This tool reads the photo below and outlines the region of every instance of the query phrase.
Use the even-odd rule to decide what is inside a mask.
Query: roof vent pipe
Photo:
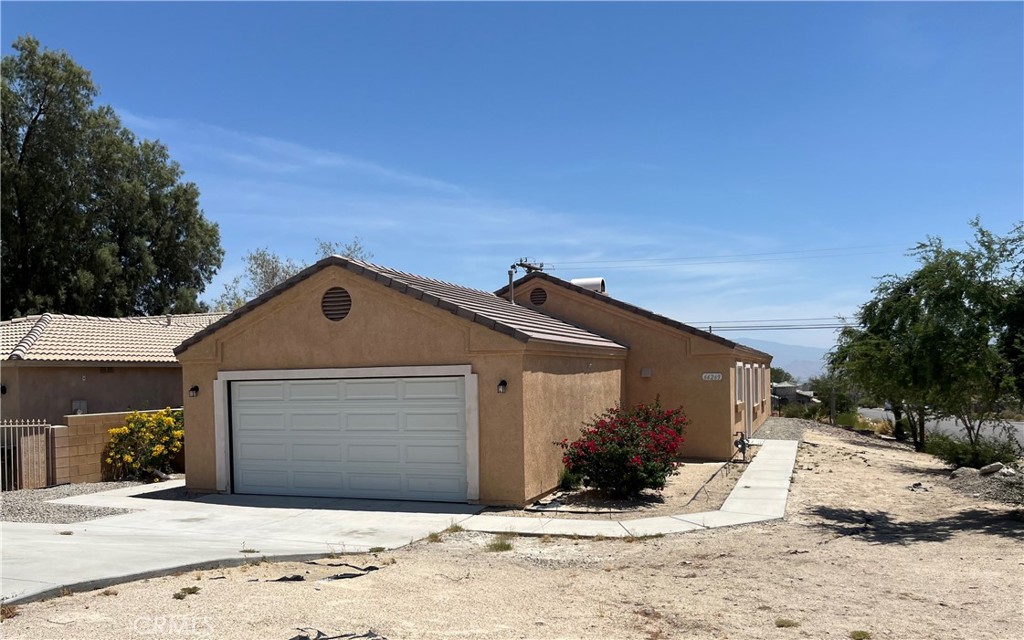
[[[579,278],[570,280],[571,284],[578,286],[584,289],[596,292],[602,294],[606,294],[606,284],[604,278],[596,277],[591,278]]]

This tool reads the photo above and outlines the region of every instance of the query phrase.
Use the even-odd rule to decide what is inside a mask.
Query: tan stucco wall
[[[201,391],[197,397],[185,395],[187,481],[190,491],[217,491],[214,422],[214,381],[219,371],[466,365],[478,376],[480,444],[480,501],[491,504],[522,504],[528,496],[524,442],[524,399],[523,364],[526,344],[443,310],[438,309],[338,267],[327,267],[204,339],[178,355],[183,367],[182,390],[198,385]],[[345,286],[352,298],[352,312],[339,323],[324,318],[319,307],[323,293],[332,286]],[[508,393],[498,394],[495,388],[501,379],[508,381]]]
[[[81,365],[77,366],[7,361],[0,368],[0,376],[7,387],[7,392],[0,401],[0,418],[5,419],[41,419],[53,424],[62,424],[63,416],[72,412],[72,400],[86,400],[88,413],[101,413],[131,410],[148,410],[182,406],[181,368],[176,364],[146,366],[130,365],[118,366]]]
[[[573,354],[530,354],[524,360],[523,386],[525,398],[524,407],[524,420],[525,496],[531,500],[556,488],[562,464],[562,451],[553,444],[567,438],[571,441],[579,437],[581,427],[593,417],[620,402],[623,358],[612,358],[581,357]]]
[[[734,349],[695,335],[689,334],[606,303],[550,283],[536,281],[516,288],[515,297],[517,302],[613,339],[629,347],[623,379],[623,404],[627,406],[660,398],[663,407],[682,407],[690,422],[684,435],[682,454],[686,458],[721,460],[727,459],[734,453],[733,440],[735,404],[731,372],[737,360]],[[542,306],[530,304],[530,292],[537,287],[544,288],[548,298]],[[703,373],[721,373],[722,381],[703,381]],[[650,369],[650,377],[641,376],[642,369]]]

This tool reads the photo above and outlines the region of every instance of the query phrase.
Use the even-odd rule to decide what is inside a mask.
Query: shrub
[[[795,403],[791,403],[784,406],[781,412],[783,417],[790,418],[796,418],[800,419],[805,418],[807,412],[806,411],[803,406]]]
[[[578,488],[581,483],[580,477],[575,473],[567,468],[563,467],[559,473],[559,488],[566,490],[573,490]]]
[[[499,534],[485,546],[486,550],[490,552],[503,552],[512,550],[513,546],[512,542],[513,536],[511,533]]]
[[[836,425],[844,427],[855,428],[859,425],[859,416],[853,412],[845,412],[837,414],[836,418]]]
[[[1010,439],[980,438],[976,446],[972,446],[968,439],[937,433],[931,433],[926,439],[924,451],[957,468],[965,466],[976,468],[982,467],[993,462],[1012,463],[1016,461],[1019,453],[1019,446]]]
[[[640,404],[630,409],[612,408],[582,428],[580,438],[570,443],[567,439],[555,444],[564,451],[563,462],[565,469],[577,476],[586,484],[614,497],[636,496],[644,489],[663,489],[668,477],[676,472],[674,459],[683,440],[683,429],[688,422],[681,409],[663,409],[657,401],[653,404]]]
[[[164,472],[169,471],[172,459],[183,447],[184,432],[182,411],[168,408],[160,411],[148,413],[133,412],[127,416],[124,426],[109,429],[110,439],[105,460],[109,466],[114,479],[147,477],[157,471]]]

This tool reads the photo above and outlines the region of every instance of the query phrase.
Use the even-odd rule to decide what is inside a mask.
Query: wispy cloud
[[[458,182],[391,167],[335,149],[320,149],[204,123],[150,117],[120,110],[123,122],[141,136],[161,139],[201,189],[203,210],[221,226],[222,242],[227,252],[225,266],[206,292],[213,299],[231,277],[241,272],[244,254],[261,246],[296,260],[312,260],[315,237],[345,241],[359,234],[380,263],[488,290],[504,285],[508,264],[525,255],[554,265],[553,275],[565,278],[600,275],[608,278],[611,292],[648,309],[679,319],[826,316],[853,309],[866,292],[822,281],[820,275],[796,259],[753,264],[735,259],[739,256],[806,247],[791,240],[772,237],[767,228],[734,228],[726,219],[718,226],[701,214],[645,216],[642,223],[630,217],[551,208],[540,203],[515,201]],[[805,344],[829,344],[831,335],[802,336]],[[827,293],[806,295],[818,289]]]
[[[118,112],[126,126],[144,135],[190,141],[185,146],[190,145],[245,168],[269,173],[336,172],[372,178],[392,185],[455,195],[465,194],[462,188],[449,182],[383,166],[372,161],[328,150],[314,148],[266,136],[238,131],[200,122],[141,116],[120,108]]]

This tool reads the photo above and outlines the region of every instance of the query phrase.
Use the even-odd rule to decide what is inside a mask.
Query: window
[[[743,401],[743,363],[737,360],[736,365],[735,374],[736,388],[735,392],[736,402],[738,403]]]
[[[760,384],[761,376],[760,367],[755,365],[753,369],[752,385],[753,387],[753,403],[756,404],[760,403],[761,397],[761,389]]]

